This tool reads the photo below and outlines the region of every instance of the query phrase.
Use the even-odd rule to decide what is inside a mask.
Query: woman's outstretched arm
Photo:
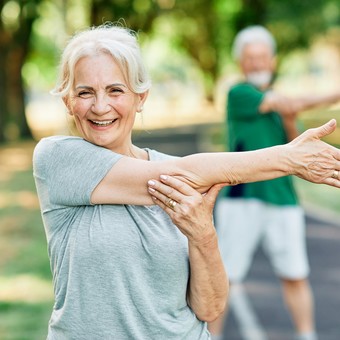
[[[327,123],[317,128],[309,129],[288,144],[252,151],[231,153],[227,152],[211,153],[201,153],[164,161],[147,161],[124,157],[116,163],[92,193],[91,200],[93,204],[132,204],[141,205],[154,204],[147,190],[147,183],[149,179],[158,179],[161,174],[174,176],[187,183],[195,189],[202,193],[206,191],[215,184],[223,183],[229,185],[266,180],[288,175],[294,175],[315,183],[322,183],[340,188],[340,180],[332,177],[335,170],[340,170],[340,150],[322,141],[322,138],[332,133],[336,127],[336,121],[333,119]]]

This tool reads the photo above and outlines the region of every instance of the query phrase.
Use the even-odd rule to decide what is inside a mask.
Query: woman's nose
[[[104,114],[110,111],[111,109],[110,103],[108,98],[105,96],[98,96],[94,98],[94,101],[92,105],[92,111],[97,114]]]

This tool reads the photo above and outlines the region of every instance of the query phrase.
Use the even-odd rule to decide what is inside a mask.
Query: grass
[[[53,293],[49,263],[47,253],[46,240],[39,209],[38,199],[36,195],[32,173],[31,159],[34,143],[24,143],[16,145],[10,145],[0,148],[0,275],[0,340],[33,340],[46,339],[48,320],[53,306]]]
[[[45,235],[40,215],[39,206],[33,181],[31,160],[34,143],[24,143],[0,148],[0,281],[0,340],[38,340],[46,338],[47,326],[53,303],[51,276],[47,252]],[[303,202],[310,203],[326,211],[335,212],[340,212],[340,190],[322,185],[316,185],[296,178],[297,189]]]

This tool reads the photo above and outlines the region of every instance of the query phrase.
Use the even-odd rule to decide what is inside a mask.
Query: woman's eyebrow
[[[76,90],[79,89],[94,89],[92,87],[84,85],[78,85],[77,87],[76,85]]]
[[[107,86],[106,85],[106,89],[113,87],[120,86],[125,87],[126,89],[126,85],[122,83],[114,83],[112,84],[111,84]]]
[[[127,88],[125,87],[128,87],[124,84],[122,83],[113,83],[108,85],[104,88],[108,89],[112,87],[116,87],[119,86]],[[76,90],[81,89],[88,89],[92,90],[93,88],[93,87],[85,85],[78,85],[77,87],[76,85]]]

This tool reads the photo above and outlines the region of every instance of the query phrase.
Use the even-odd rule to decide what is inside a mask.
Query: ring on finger
[[[339,179],[339,171],[338,170],[334,170],[332,176],[331,177],[335,179]]]
[[[166,205],[172,209],[174,209],[177,204],[177,202],[172,199],[169,198],[166,204],[168,204]]]

